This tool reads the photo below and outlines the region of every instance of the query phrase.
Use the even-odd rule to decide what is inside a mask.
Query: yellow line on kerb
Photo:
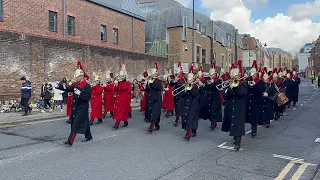
[[[277,180],[283,180],[284,178],[290,170],[291,170],[295,163],[292,161],[290,161],[280,173],[277,178],[274,179]]]

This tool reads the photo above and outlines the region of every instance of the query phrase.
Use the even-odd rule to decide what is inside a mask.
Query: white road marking
[[[303,102],[306,103],[306,102],[307,101]]]
[[[309,101],[311,99],[306,99]]]
[[[226,144],[228,143],[226,142],[225,142],[221,144],[217,147],[221,147],[225,145]]]
[[[247,132],[244,134],[248,134],[252,132],[251,130]]]
[[[314,141],[314,142],[319,143],[320,143],[320,138],[316,138]]]
[[[283,116],[287,115],[287,113],[283,113]]]
[[[290,160],[296,162],[303,162],[304,160],[305,159],[296,158],[288,156],[279,155],[277,154],[273,154],[273,157],[278,158]]]
[[[304,86],[308,86],[306,85],[301,85]]]
[[[224,149],[233,150],[234,151],[235,150],[234,147],[226,146],[224,145],[228,143],[227,142],[225,142],[221,144],[217,147],[220,148]],[[244,149],[240,148],[240,152],[241,151]]]
[[[292,110],[296,110],[296,108],[295,108]]]
[[[300,106],[303,106],[303,104],[300,104]]]

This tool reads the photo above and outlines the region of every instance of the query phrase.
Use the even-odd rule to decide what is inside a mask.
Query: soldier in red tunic
[[[66,110],[66,115],[69,116],[71,115],[72,109],[72,98],[73,94],[74,93],[70,92],[69,91],[68,96]],[[70,124],[71,122],[70,116],[67,122],[68,123]],[[70,86],[75,82],[70,82],[69,84]]]
[[[115,88],[116,96],[115,103],[114,114],[113,119],[117,120],[113,128],[117,130],[119,126],[121,121],[124,121],[124,123],[123,127],[127,127],[128,125],[128,118],[130,106],[130,102],[127,102],[130,100],[131,102],[131,98],[128,98],[128,94],[130,94],[131,90],[131,86],[129,82],[126,80],[127,76],[127,73],[124,65],[123,64],[119,75],[115,81]]]
[[[174,108],[174,99],[173,92],[175,87],[174,86],[173,82],[174,80],[169,77],[168,78],[168,83],[166,87],[164,88],[165,94],[164,96],[166,100],[166,117],[169,117],[170,111],[172,116],[174,113],[173,114]]]
[[[113,74],[108,71],[107,70],[106,77],[106,82],[107,82],[105,87],[104,88],[104,112],[103,117],[104,119],[109,111],[112,117],[113,115],[114,107],[115,103],[114,99],[114,94],[115,84],[113,83],[111,78],[113,78],[112,76]]]
[[[98,76],[100,75],[96,75],[95,77],[96,85],[95,84],[92,88],[92,92],[91,101],[92,101],[91,112],[90,116],[91,116],[90,124],[93,125],[95,118],[98,118],[98,123],[102,123],[102,96],[104,88],[101,83],[101,77]]]
[[[139,90],[140,91],[142,95],[142,99],[140,103],[141,111],[144,112],[146,111],[146,101],[147,93],[145,91],[145,84],[146,86],[145,81],[145,79],[142,79],[141,82]]]

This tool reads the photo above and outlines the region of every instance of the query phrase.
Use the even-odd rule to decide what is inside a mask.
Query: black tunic
[[[288,103],[292,102],[292,92],[293,94],[292,89],[292,80],[287,78],[286,78],[283,83],[283,85],[286,89],[285,94],[289,100]]]
[[[59,85],[59,89],[69,92],[74,92],[75,88],[79,89],[81,91],[80,95],[73,93],[72,104],[72,108],[70,117],[71,123],[71,133],[74,133],[85,134],[87,129],[89,126],[89,103],[91,96],[91,86],[85,82],[81,82],[70,86],[66,86],[65,90],[62,86],[64,85]]]
[[[249,86],[248,84],[248,90],[246,106],[246,123],[249,123],[254,125],[259,124],[263,124],[263,100],[263,92],[265,92],[265,86],[263,81],[262,80],[258,80],[260,81],[253,86]]]
[[[221,106],[220,91],[215,87],[223,82],[221,81],[223,80],[219,79],[217,81],[210,84],[206,81],[204,89],[205,94],[202,102],[200,102],[201,109],[200,110],[200,118],[205,119],[205,120],[208,119],[211,121],[222,122],[222,110]]]
[[[181,97],[182,93],[179,94],[175,96],[174,97],[175,112],[175,116],[177,117],[182,115],[183,108],[182,110],[183,104],[183,100],[179,97]],[[185,88],[183,87],[182,87],[176,82],[172,83],[169,85],[174,85],[175,89],[174,87],[175,91],[174,89],[174,94],[176,94]]]
[[[274,96],[277,92],[276,88],[274,83],[271,83],[269,87],[266,87],[266,92],[268,93],[268,97],[263,97],[264,101],[263,110],[263,121],[268,121],[274,119],[274,106],[277,105],[274,98],[273,98]]]
[[[199,108],[199,89],[197,85],[195,85],[192,89],[182,93],[181,99],[182,99],[184,103],[183,102],[184,105],[182,109],[183,110],[182,119],[182,128],[186,130],[195,129],[197,129],[198,125],[199,115],[200,106]]]
[[[298,102],[299,91],[299,87],[300,83],[301,82],[299,76],[297,79],[293,79],[292,82],[292,101],[294,102]]]
[[[159,79],[155,79],[153,83],[149,83],[149,81],[146,86],[146,92],[148,92],[147,101],[147,110],[146,110],[149,116],[151,122],[155,123],[159,123],[160,119],[161,111],[162,95],[161,95],[163,87],[162,88],[162,83]]]
[[[222,131],[229,132],[230,132],[229,136],[240,136],[245,135],[245,125],[246,97],[248,88],[246,83],[241,83],[238,87],[234,88],[233,89],[229,87],[227,88],[223,91],[223,95],[225,99],[225,103],[224,116],[222,126]]]

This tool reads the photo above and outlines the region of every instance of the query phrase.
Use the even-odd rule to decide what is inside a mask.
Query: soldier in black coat
[[[284,71],[283,76],[284,74],[284,79],[283,86],[284,86],[286,90],[285,89],[285,94],[289,100],[286,104],[285,107],[291,108],[290,107],[292,100],[293,96],[291,95],[293,95],[292,82],[290,75],[290,73],[286,71]]]
[[[170,83],[170,85],[174,85],[174,89],[173,94],[174,92],[174,97],[175,115],[175,121],[173,125],[174,127],[178,126],[179,120],[182,114],[183,101],[181,97],[181,93],[179,93],[182,89],[183,91],[182,82],[185,82],[185,78],[183,72],[182,73],[182,68],[179,66],[177,70],[177,76],[174,83]]]
[[[224,88],[223,92],[223,96],[225,100],[225,105],[223,121],[222,126],[222,131],[229,132],[230,132],[229,135],[234,137],[234,140],[235,150],[239,151],[241,144],[241,137],[246,134],[245,133],[245,119],[246,113],[245,115],[246,107],[246,97],[248,88],[246,83],[245,83],[241,81],[237,84],[239,85],[231,83],[230,86]],[[230,72],[232,78],[239,78],[239,76],[240,72],[238,68],[231,70],[231,74]]]
[[[216,87],[222,83],[222,80],[218,78],[217,73],[216,73],[214,68],[209,69],[210,79],[205,81],[205,85],[203,89],[205,90],[205,95],[201,104],[200,117],[200,118],[205,119],[209,119],[211,123],[210,127],[213,131],[216,127],[218,122],[222,122],[222,111],[220,95],[220,90]]]
[[[150,124],[148,131],[151,133],[156,130],[159,130],[160,128],[160,124],[159,126],[161,113],[162,95],[161,96],[163,89],[162,85],[162,81],[161,80],[157,78],[158,73],[156,68],[155,68],[153,69],[152,70],[152,79],[151,77],[148,81],[148,83],[146,86],[146,91],[148,92],[147,103],[147,107],[146,111],[148,111],[149,118]]]
[[[263,94],[263,98],[264,102],[263,107],[263,121],[264,121],[267,128],[271,127],[270,126],[270,121],[274,119],[274,112],[275,100],[274,96],[277,92],[275,85],[271,80],[268,75],[265,74],[264,77],[264,81],[266,89],[266,90]],[[273,76],[272,74],[271,77]]]
[[[73,94],[72,111],[70,116],[71,124],[71,132],[68,139],[65,143],[67,145],[72,145],[77,133],[81,134],[85,134],[85,139],[82,141],[84,142],[92,140],[92,136],[90,131],[89,118],[89,103],[91,96],[91,87],[84,78],[84,73],[81,69],[77,69],[75,73],[76,81],[73,85],[69,86],[65,84],[60,84],[58,88],[67,92],[73,92]]]
[[[248,86],[247,103],[246,108],[247,106],[246,113],[246,123],[250,123],[251,125],[251,134],[254,138],[257,134],[258,125],[264,124],[263,123],[262,115],[263,111],[263,102],[264,104],[263,98],[263,94],[265,91],[265,87],[264,83],[259,77],[255,68],[252,68],[251,71],[252,81],[247,82]]]
[[[198,127],[199,113],[200,108],[199,105],[199,89],[197,84],[192,84],[194,81],[194,77],[193,73],[189,73],[188,76],[188,84],[186,85],[185,92],[183,92],[181,97],[183,100],[184,104],[182,114],[182,128],[186,130],[186,134],[184,138],[189,141],[191,137],[192,135],[192,137],[196,136],[196,131]]]
[[[297,75],[296,71],[294,69],[293,73],[292,84],[292,94],[293,92],[292,96],[293,106],[296,106],[296,104],[298,101],[299,91],[300,79]]]

